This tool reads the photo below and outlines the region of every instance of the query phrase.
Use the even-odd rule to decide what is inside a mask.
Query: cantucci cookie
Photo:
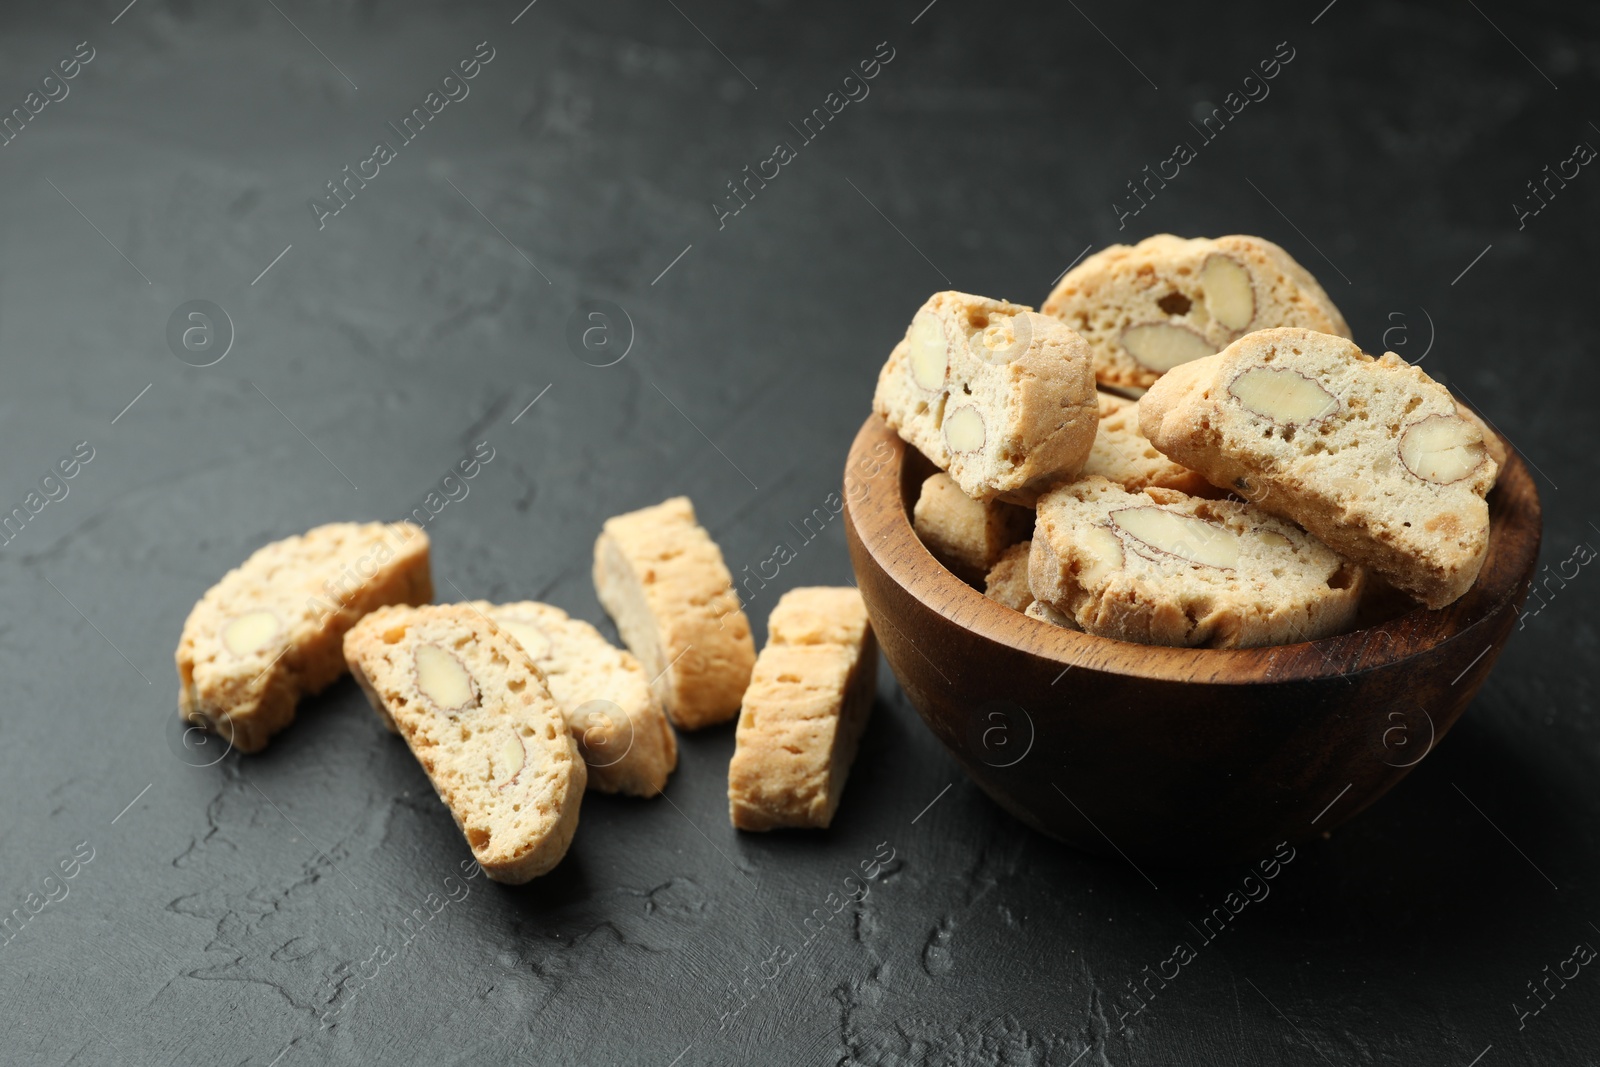
[[[698,523],[688,497],[676,497],[658,505],[608,519],[595,546],[594,580],[599,599],[615,622],[622,639],[652,677],[654,689],[675,726],[691,730],[725,721],[738,713],[756,655],[748,621],[742,610],[720,550]]]
[[[1086,633],[1140,643],[1190,647],[1237,648],[1299,642],[1334,634],[1349,625],[1358,605],[1365,574],[1303,531],[1243,501],[1197,499],[1171,490],[1152,488],[1134,494],[1103,478],[1089,478],[1041,497],[1030,559],[1030,584],[1034,597],[1072,618]]]
[[[1089,350],[1082,339],[1058,322],[1027,307],[952,291],[935,294],[922,306],[879,374],[873,408],[898,434],[951,476],[969,497],[1031,505],[1041,491],[1073,479],[1087,458],[1096,430],[1097,412]]]
[[[635,656],[612,646],[594,627],[549,604],[527,601],[500,605],[478,602],[468,605],[484,614],[517,640],[544,675],[546,686],[557,703],[588,766],[588,789],[649,797],[661,792],[677,761],[677,746],[674,732],[649,685],[649,677]]]
[[[383,721],[406,741],[466,838],[474,857],[491,879],[510,884],[520,884],[551,870],[566,853],[577,826],[587,770],[561,712],[532,661],[515,639],[467,604],[382,609],[366,617],[344,637],[344,654],[354,676]]]
[[[780,599],[769,619],[769,639],[757,661],[736,731],[736,749],[729,768],[730,817],[736,829],[765,830],[781,827],[826,827],[831,822],[873,703],[878,655],[862,597],[856,589],[815,587],[791,590]]]
[[[1041,308],[1081,334],[1093,350],[1096,376],[1102,384],[1147,388],[1173,367],[1217,352],[1245,332],[1280,326],[1297,326],[1348,337],[1351,333],[1343,317],[1313,276],[1280,247],[1262,238],[1242,235],[1186,239],[1162,233],[1130,246],[1117,244],[1092,255],[1063,276]]]
[[[1499,471],[1476,419],[1464,418],[1449,391],[1391,352],[1375,361],[1345,338],[1288,328],[1257,332],[1240,339],[1219,355],[1187,365],[1155,385],[1140,403],[1142,428],[1153,444],[1168,456],[1279,515],[1290,518],[1350,560],[1368,566],[1432,609],[1452,603],[1474,583],[1488,548],[1488,508],[1484,499]]]
[[[1170,488],[1192,495],[1217,496],[1221,493],[1203,477],[1165,457],[1145,438],[1139,427],[1138,402],[1103,392],[1099,395],[1099,427],[1090,456],[1079,477],[1100,476],[1117,483],[1130,490],[1139,490],[1147,487]]]
[[[424,604],[432,598],[428,537],[414,524],[328,524],[260,548],[207,592],[188,614],[175,655],[180,682],[179,713],[185,720],[213,730],[243,752],[260,751],[271,735],[291,723],[299,698],[323,690],[345,672],[341,643],[346,632],[366,613],[385,604]]]
[[[1028,561],[1031,542],[1026,541],[1009,547],[989,571],[985,579],[985,596],[1019,612],[1025,612],[1034,599],[1028,584]]]
[[[985,502],[968,497],[947,473],[937,472],[924,480],[913,511],[913,527],[920,540],[939,561],[964,581],[980,581],[1005,550],[1027,536],[1033,520],[1032,511],[996,500]]]

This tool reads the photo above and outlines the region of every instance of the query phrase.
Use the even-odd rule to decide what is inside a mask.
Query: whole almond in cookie
[[[949,290],[934,295],[922,306],[880,372],[872,407],[892,429],[951,477],[966,495],[985,502],[996,498],[1028,506],[1044,491],[1075,477],[1089,454],[1098,420],[1089,350],[1081,338],[1059,322],[1023,306]]]
[[[383,722],[404,739],[465,836],[475,859],[492,880],[520,884],[551,870],[565,854],[575,832],[587,771],[561,710],[547,690],[542,675],[518,642],[470,605],[384,608],[366,617],[345,635],[343,653],[357,681]]]
[[[1476,579],[1488,549],[1489,519],[1485,496],[1496,480],[1498,439],[1487,441],[1481,421],[1459,406],[1447,389],[1391,352],[1375,360],[1346,339],[1303,329],[1281,328],[1248,334],[1217,355],[1183,366],[1156,383],[1140,401],[1141,426],[1150,441],[1166,455],[1271,512],[1293,520],[1348,559],[1368,567],[1433,609],[1458,599]]]
[[[1299,326],[1348,337],[1350,332],[1342,315],[1313,276],[1281,247],[1262,238],[1242,235],[1186,239],[1162,233],[1130,246],[1116,244],[1090,256],[1063,276],[1040,309],[1083,335],[1093,351],[1096,377],[1101,384],[1123,387],[1147,387],[1175,367],[1214,354],[1246,332],[1281,326]]]
[[[1153,488],[1133,493],[1103,478],[1090,477],[1041,497],[1029,564],[1030,588],[1036,600],[1056,610],[1087,633],[1132,642],[1189,647],[1240,648],[1307,641],[1339,632],[1354,619],[1365,574],[1299,528],[1243,501],[1194,498],[1173,490]]]

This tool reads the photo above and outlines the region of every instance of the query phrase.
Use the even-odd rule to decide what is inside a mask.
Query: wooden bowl
[[[908,518],[921,483],[934,467],[874,415],[862,426],[847,460],[845,524],[855,573],[883,653],[920,716],[976,783],[1001,806],[1034,829],[1083,849],[1151,864],[1267,858],[1277,844],[1330,830],[1364,810],[1403,778],[1453,725],[1487,677],[1508,637],[1534,571],[1541,535],[1541,506],[1526,465],[1513,454],[1490,495],[1491,547],[1477,584],[1462,598],[1442,610],[1414,609],[1354,632],[1299,644],[1240,650],[1183,649],[1126,643],[1054,627],[1004,607],[951,574],[921,545]]]

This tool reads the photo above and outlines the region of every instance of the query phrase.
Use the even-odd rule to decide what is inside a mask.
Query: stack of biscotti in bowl
[[[1270,241],[1244,236],[1189,240],[1164,235],[1095,253],[1063,276],[1038,312],[1006,302],[951,292],[937,293],[919,310],[878,376],[875,412],[938,470],[922,481],[912,512],[915,532],[937,560],[1001,604],[1047,623],[1130,642],[1189,647],[1240,648],[1308,641],[1349,630],[1378,603],[1438,609],[1458,599],[1473,583],[1489,549],[1487,496],[1505,456],[1500,439],[1441,385],[1391,352],[1375,360],[1355,345],[1342,315],[1308,271]]]

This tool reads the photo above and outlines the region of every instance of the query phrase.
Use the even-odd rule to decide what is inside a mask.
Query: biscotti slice
[[[588,789],[647,797],[660,793],[677,762],[676,736],[649,684],[649,677],[636,657],[611,645],[594,627],[549,604],[527,601],[497,605],[481,602],[470,604],[517,640],[543,674],[547,688],[559,706],[588,768]]]
[[[344,654],[351,670],[380,717],[405,740],[465,836],[475,859],[492,880],[518,885],[550,870],[564,857],[576,829],[587,770],[559,707],[546,688],[541,673],[516,640],[467,604],[382,609],[366,617],[344,637]]]
[[[1084,337],[1093,351],[1096,377],[1103,385],[1147,387],[1175,366],[1216,352],[1244,333],[1273,327],[1296,326],[1349,337],[1346,321],[1313,276],[1278,245],[1258,237],[1240,235],[1187,239],[1161,233],[1132,246],[1114,245],[1089,257],[1062,277],[1040,310],[1061,320]]]
[[[211,588],[189,612],[174,658],[180,680],[179,715],[218,734],[244,753],[260,751],[272,734],[292,723],[299,698],[321,691],[345,672],[341,643],[346,632],[365,614],[385,604],[424,604],[432,598],[428,537],[414,524],[336,523],[263,546]]]
[[[1165,457],[1145,437],[1139,428],[1138,402],[1103,392],[1099,395],[1099,427],[1090,456],[1079,477],[1100,476],[1117,483],[1131,491],[1152,487],[1175,489],[1190,495],[1214,497],[1221,494],[1205,478]]]
[[[675,497],[658,505],[608,519],[595,545],[594,580],[599,599],[613,619],[622,638],[653,680],[652,686],[674,725],[691,730],[726,721],[738,713],[756,655],[753,640],[720,550],[698,523],[688,497]]]
[[[1057,321],[1020,305],[947,290],[931,297],[919,311],[879,374],[873,409],[894,430],[958,483],[965,495],[981,500],[997,498],[1030,506],[1041,492],[1075,477],[1090,452],[1098,419],[1089,349],[1081,338]]]
[[[996,500],[985,502],[968,497],[947,473],[936,472],[924,481],[913,511],[913,527],[920,540],[938,560],[959,577],[971,584],[980,581],[1005,550],[1028,536],[1033,520],[1033,513],[1028,509]]]
[[[826,827],[831,822],[873,704],[877,663],[876,645],[861,595],[855,588],[814,587],[791,590],[780,599],[769,619],[769,639],[757,662],[736,731],[736,750],[729,767],[729,795],[731,824],[742,830],[767,830],[780,827]]]
[[[1448,390],[1391,352],[1376,361],[1345,338],[1285,327],[1249,334],[1216,356],[1188,365],[1154,385],[1140,402],[1142,430],[1161,452],[1276,514],[1292,519],[1346,558],[1369,567],[1432,609],[1452,603],[1474,583],[1488,549],[1488,508],[1484,499],[1499,471],[1475,419],[1464,418]]]
[[[1024,541],[1007,549],[986,575],[985,582],[985,596],[1019,612],[1025,612],[1034,599],[1028,584],[1028,562],[1031,542]]]
[[[1097,476],[1058,489],[1040,500],[1030,560],[1030,585],[1035,598],[1070,616],[1086,633],[1140,643],[1190,647],[1237,648],[1307,641],[1341,631],[1355,615],[1365,574],[1297,527],[1242,501],[1193,498],[1172,490],[1153,488],[1134,493]]]

